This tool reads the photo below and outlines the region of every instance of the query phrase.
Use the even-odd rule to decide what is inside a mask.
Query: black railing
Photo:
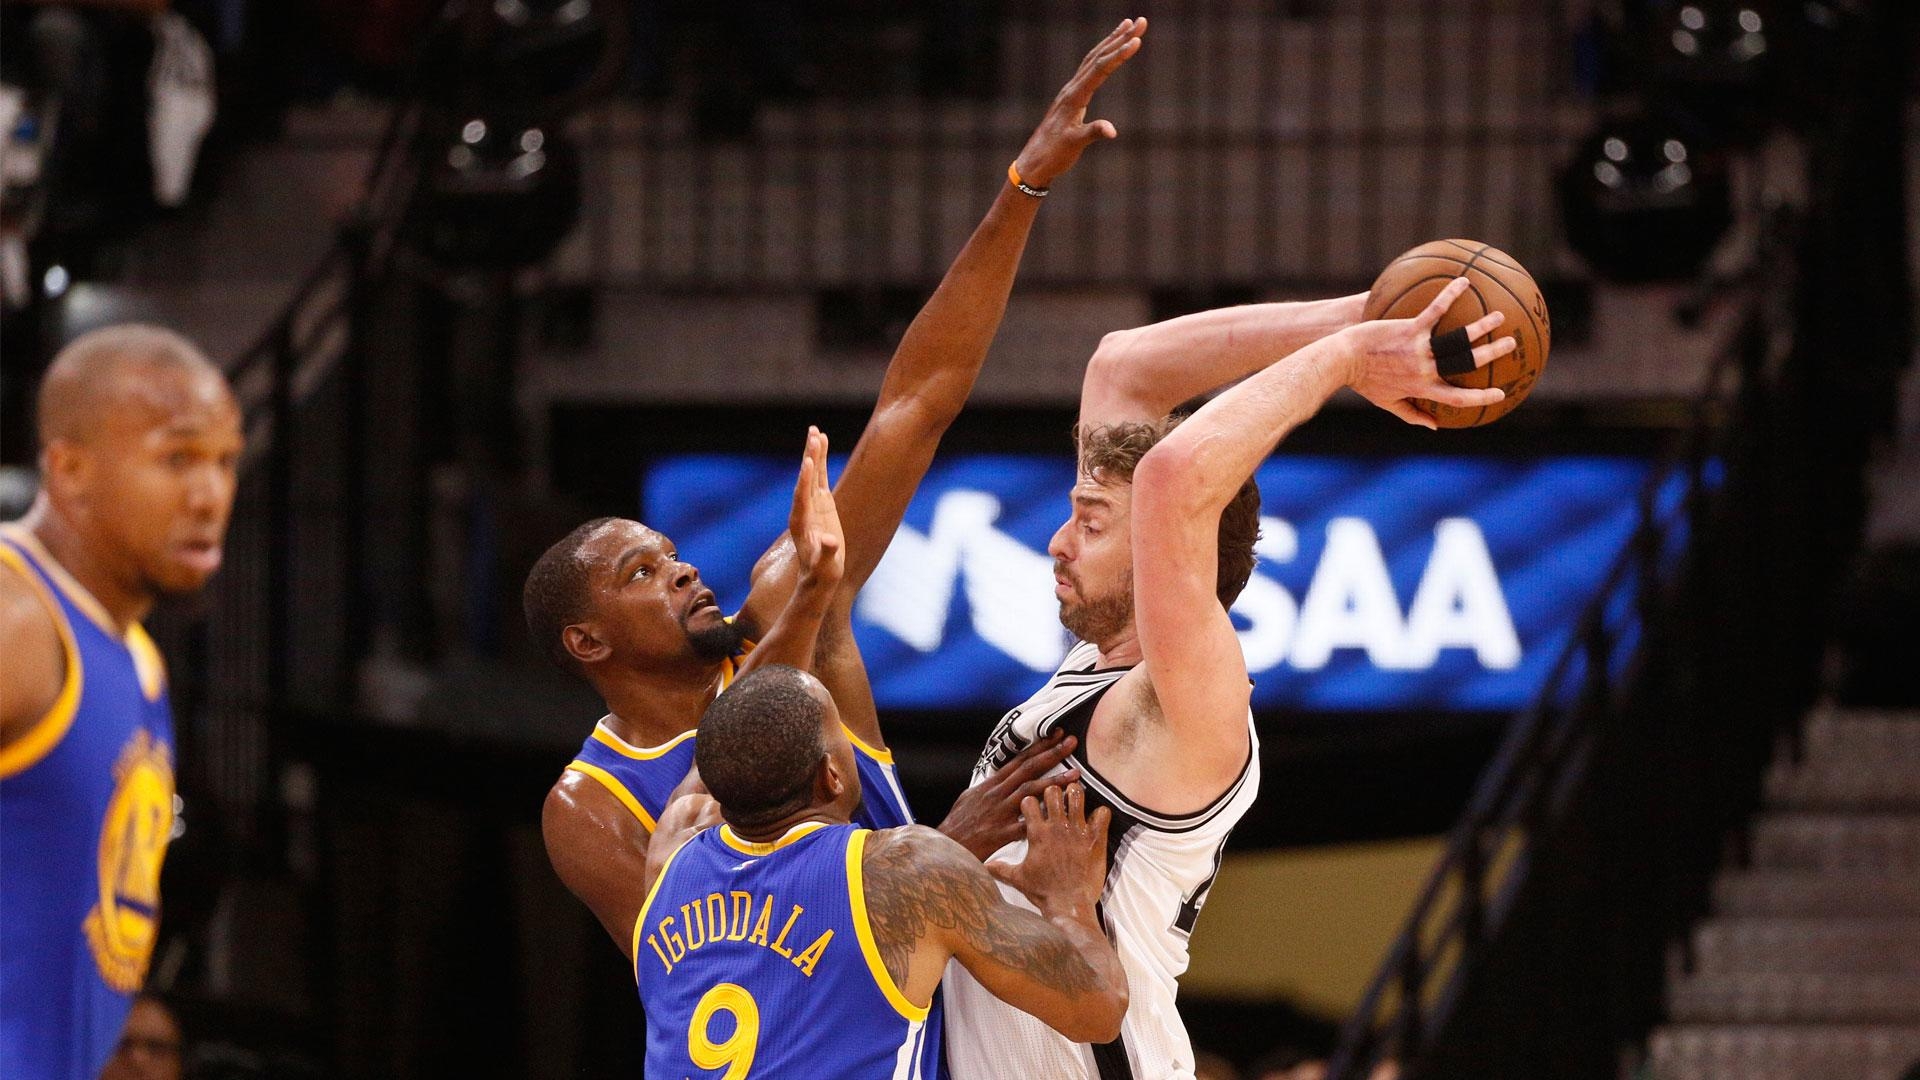
[[[1791,476],[1770,467],[1795,449],[1763,440],[1793,346],[1791,248],[1779,238],[1766,250],[1738,328],[1710,370],[1687,428],[1677,434],[1639,493],[1636,530],[1616,559],[1533,705],[1513,720],[1400,933],[1345,1030],[1330,1075],[1365,1079],[1382,1060],[1396,1059],[1414,1075],[1454,1075],[1436,1063],[1437,1039],[1481,979],[1503,979],[1502,999],[1518,1006],[1529,994],[1552,998],[1545,976],[1530,985],[1514,971],[1533,962],[1547,969],[1564,958],[1549,951],[1495,967],[1490,953],[1530,889],[1569,886],[1564,868],[1542,869],[1565,845],[1603,843],[1579,828],[1573,804],[1590,796],[1598,757],[1625,752],[1663,760],[1673,772],[1623,796],[1641,803],[1645,823],[1670,830],[1637,839],[1659,916],[1643,928],[1655,943],[1692,919],[1700,877],[1697,847],[1714,844],[1741,803],[1726,797],[1791,712],[1758,710],[1742,718],[1720,703],[1675,694],[1671,681],[1649,694],[1653,663],[1678,651],[1696,681],[1726,667],[1726,653],[1753,647],[1769,619],[1785,614],[1777,604],[1736,601],[1735,592],[1764,593],[1772,570],[1795,562],[1784,551],[1748,551],[1759,532],[1777,532],[1780,543],[1794,543],[1794,515],[1756,521]],[[1560,1045],[1576,1042],[1562,1026],[1548,1033],[1516,1019],[1497,1053],[1477,1043],[1461,1062],[1485,1077],[1506,1075],[1485,1055],[1527,1063],[1512,1075],[1573,1076],[1547,1065]],[[1589,1076],[1610,1073],[1613,1047],[1583,1047]],[[1633,746],[1614,745],[1623,728],[1647,722],[1649,708],[1661,717]],[[1567,935],[1606,936],[1578,918],[1556,924]],[[1756,665],[1785,662],[1785,651],[1777,647],[1743,657]],[[1747,729],[1717,743],[1717,734],[1748,719]],[[1580,913],[1594,920],[1607,917],[1598,907]],[[1714,630],[1722,617],[1740,621]]]

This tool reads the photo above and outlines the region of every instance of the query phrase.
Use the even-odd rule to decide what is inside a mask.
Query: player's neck
[[[114,622],[117,630],[122,633],[149,613],[155,600],[150,592],[126,584],[72,522],[55,508],[43,492],[20,523],[46,550],[66,573],[86,590]]]
[[[636,746],[657,745],[695,728],[706,708],[718,693],[721,668],[716,664],[707,678],[664,677],[658,672],[623,671],[607,673],[595,682],[609,712],[607,722],[615,735]]]
[[[750,843],[771,843],[784,836],[795,827],[812,822],[830,825],[841,825],[850,823],[850,818],[845,812],[832,805],[812,807],[781,819],[771,824],[753,829],[746,829],[729,822],[727,827],[739,838]]]
[[[1131,624],[1107,640],[1098,642],[1098,666],[1104,668],[1136,666],[1142,662],[1143,654],[1140,647],[1136,628]]]

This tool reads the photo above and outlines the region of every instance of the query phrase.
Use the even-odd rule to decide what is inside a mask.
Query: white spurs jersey
[[[1175,1006],[1178,978],[1188,967],[1188,938],[1218,871],[1228,834],[1255,800],[1259,783],[1258,744],[1249,712],[1250,755],[1240,774],[1212,804],[1196,813],[1168,816],[1138,806],[1086,764],[1087,729],[1098,701],[1130,668],[1098,668],[1098,648],[1082,641],[1069,652],[1058,672],[1033,696],[1001,719],[973,772],[974,785],[1035,740],[1062,729],[1080,740],[1074,754],[1054,770],[1080,769],[1089,812],[1103,804],[1111,809],[1108,868],[1099,917],[1124,964],[1131,1000],[1118,1040],[1103,1045],[1074,1044],[1037,1019],[997,999],[956,962],[949,964],[943,983],[947,1023],[947,1059],[952,1080],[1117,1080],[1191,1080],[1194,1052]],[[1024,839],[1008,845],[994,856],[1019,861],[1027,848]],[[1010,902],[1034,909],[1019,891],[1001,883],[1001,891]]]

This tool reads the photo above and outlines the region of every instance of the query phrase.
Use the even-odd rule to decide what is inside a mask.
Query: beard
[[[1116,592],[1101,597],[1075,602],[1062,599],[1060,607],[1060,620],[1063,626],[1077,638],[1097,645],[1116,637],[1130,625],[1134,617],[1134,597],[1130,574],[1128,579]],[[1072,581],[1074,592],[1084,595],[1079,582]]]
[[[682,624],[690,647],[697,657],[706,661],[724,660],[738,652],[745,640],[745,633],[733,621],[717,620],[699,629],[693,629],[684,618]]]

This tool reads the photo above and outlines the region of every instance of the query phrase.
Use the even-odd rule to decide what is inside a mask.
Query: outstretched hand
[[[794,542],[797,562],[802,578],[824,587],[837,586],[844,572],[845,550],[844,534],[828,478],[826,458],[829,439],[816,427],[810,427],[790,513],[789,530]]]
[[[1044,189],[1076,163],[1084,149],[1095,141],[1115,138],[1118,132],[1111,122],[1102,118],[1088,123],[1085,116],[1095,91],[1128,59],[1139,51],[1148,24],[1145,18],[1125,19],[1088,53],[1071,79],[1066,83],[1016,159],[1016,167],[1024,183]]]
[[[1029,796],[1021,802],[1028,846],[1024,859],[1019,864],[997,859],[985,865],[996,878],[1023,892],[1044,915],[1092,911],[1102,895],[1107,867],[1107,836],[1112,812],[1103,806],[1090,815],[1085,814],[1085,791],[1078,782],[1062,787],[1048,787],[1040,798]]]
[[[1468,408],[1492,405],[1504,399],[1504,391],[1497,388],[1472,389],[1453,386],[1440,376],[1432,347],[1432,331],[1453,304],[1469,287],[1468,279],[1461,277],[1450,282],[1422,312],[1410,319],[1365,321],[1342,332],[1353,347],[1352,367],[1346,383],[1369,401],[1409,423],[1430,428],[1439,426],[1433,417],[1413,402],[1423,399],[1450,406]],[[1511,334],[1472,349],[1473,363],[1477,369],[1513,351],[1518,344]],[[1504,314],[1496,310],[1465,327],[1468,341],[1478,340],[1504,324]]]
[[[1048,739],[1034,742],[994,771],[985,781],[962,792],[938,830],[984,861],[1006,845],[1021,838],[1026,830],[1020,811],[1024,800],[1080,778],[1077,768],[1049,776],[1051,769],[1065,760],[1077,744],[1075,737],[1057,732]]]

